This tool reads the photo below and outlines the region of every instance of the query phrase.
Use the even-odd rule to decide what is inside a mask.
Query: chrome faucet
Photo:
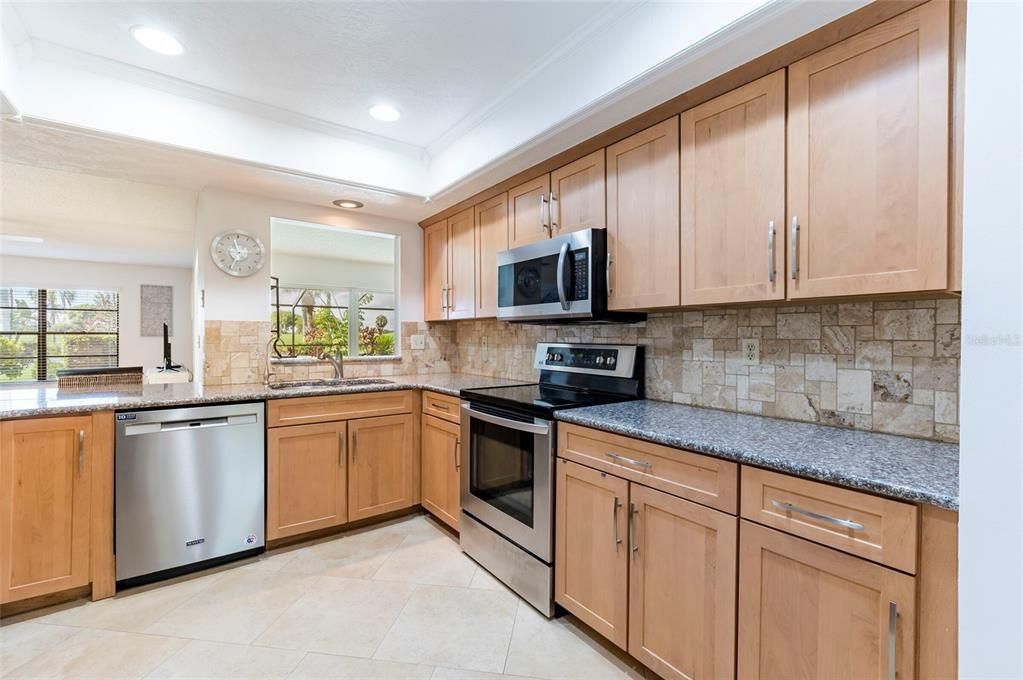
[[[275,372],[271,371],[271,362],[275,353],[275,347],[278,339],[277,336],[272,336],[267,345],[265,363],[264,384],[269,386],[276,376]]]
[[[325,350],[317,357],[321,360],[327,360],[333,365],[335,373],[334,379],[339,380],[343,379],[343,356],[341,350],[338,348],[333,356]]]

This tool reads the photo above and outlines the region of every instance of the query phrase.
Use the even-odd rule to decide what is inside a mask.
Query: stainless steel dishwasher
[[[260,402],[185,408],[121,412],[116,413],[115,484],[115,532],[116,578],[120,586],[159,579],[263,551],[265,543],[265,445],[264,404]]]

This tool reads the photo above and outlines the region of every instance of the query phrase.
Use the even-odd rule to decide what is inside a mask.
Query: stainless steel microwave
[[[616,321],[631,322],[645,320],[646,314],[608,311],[608,273],[611,262],[608,252],[606,228],[589,228],[497,253],[497,318],[525,322],[549,321],[602,322]]]

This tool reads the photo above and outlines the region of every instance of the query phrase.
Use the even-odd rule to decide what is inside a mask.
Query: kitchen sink
[[[376,385],[390,384],[394,381],[378,378],[344,378],[340,379],[325,379],[296,381],[276,382],[272,382],[266,385],[271,389],[315,388],[328,387],[334,387]]]

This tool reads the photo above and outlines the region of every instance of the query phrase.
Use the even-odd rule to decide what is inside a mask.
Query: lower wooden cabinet
[[[460,426],[450,421],[429,415],[422,415],[421,454],[421,502],[425,509],[457,531],[459,525],[460,505],[460,475],[461,455]]]
[[[557,468],[555,582],[555,599],[559,604],[665,678],[734,678],[737,520],[734,516],[559,458]]]
[[[268,430],[267,453],[267,539],[272,540],[343,524],[348,520],[346,472],[347,422],[341,421],[275,428]]]
[[[0,425],[0,585],[0,602],[5,603],[87,585],[90,581],[90,537],[93,445],[93,417],[81,416],[6,421]]]
[[[915,603],[915,579],[895,570],[743,520],[741,524],[738,612],[738,675],[745,680],[888,679],[914,677]],[[893,661],[896,673],[890,671]]]
[[[353,420],[348,422],[349,475],[348,500],[348,521],[354,521],[413,506],[416,502],[415,497],[413,462],[413,448],[415,436],[413,414],[406,414]]]

